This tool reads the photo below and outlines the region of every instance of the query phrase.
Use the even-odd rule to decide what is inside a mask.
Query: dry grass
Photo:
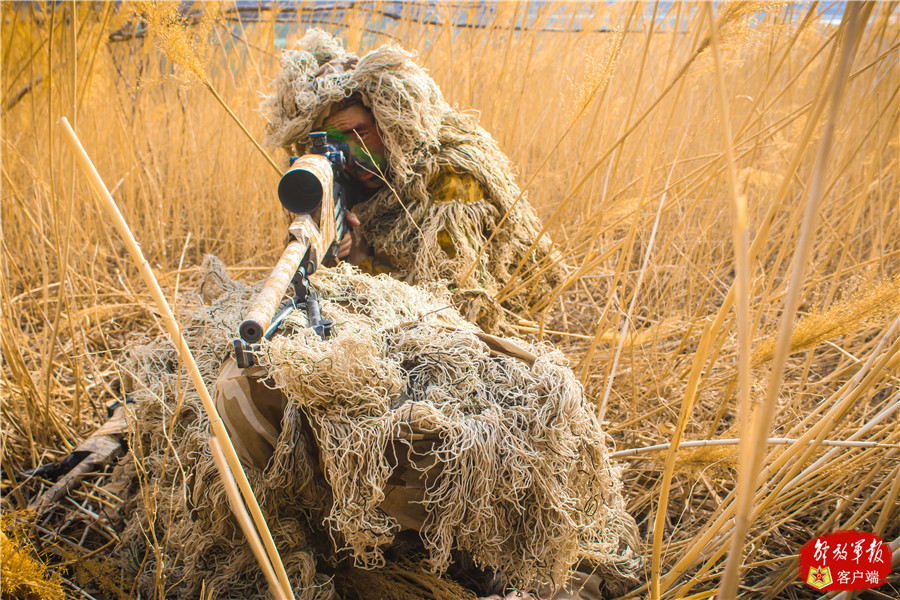
[[[416,50],[451,102],[481,111],[481,121],[520,168],[520,182],[573,271],[569,281],[544,300],[523,334],[547,337],[564,348],[622,450],[675,441],[672,451],[635,455],[626,471],[629,501],[648,542],[647,592],[670,598],[718,590],[739,507],[747,507],[747,541],[738,543],[740,594],[750,597],[801,597],[794,559],[801,545],[816,533],[851,528],[878,532],[890,542],[898,538],[898,402],[900,283],[898,98],[900,31],[895,3],[863,7],[858,47],[840,72],[849,27],[824,24],[817,7],[729,2],[714,15],[715,37],[704,9],[676,3],[663,26],[650,18],[661,5],[597,5],[575,33],[549,30],[572,21],[579,4],[549,5],[523,28],[526,4],[503,3],[485,28],[452,27],[448,20],[476,14],[474,5],[441,4],[439,25],[382,18],[365,6],[335,15],[351,49],[395,41]],[[208,6],[187,51],[202,77],[187,78],[145,38],[131,37],[138,24],[129,11],[106,4],[3,5],[0,41],[2,143],[2,464],[4,473],[34,466],[65,453],[103,419],[103,405],[116,394],[117,354],[135,333],[156,328],[148,294],[52,125],[63,114],[70,119],[171,297],[208,251],[218,254],[237,276],[255,280],[284,247],[284,219],[275,200],[273,169],[222,109],[224,102],[257,138],[265,126],[255,110],[278,66],[275,38],[296,37],[297,23],[281,25],[268,13],[259,23],[239,22],[226,4]],[[796,438],[796,443],[760,446],[758,478],[737,488],[739,457],[737,445],[676,451],[678,440],[738,438],[753,447],[748,407],[755,411],[763,437]],[[825,447],[822,440],[878,440],[878,447]],[[747,261],[740,267],[734,248],[746,219]],[[534,274],[520,271],[503,293],[527,289]],[[750,365],[742,404],[738,372],[741,359]],[[813,218],[803,212],[812,196]]]
[[[61,600],[65,598],[59,576],[54,574],[48,575],[46,566],[34,557],[27,541],[27,535],[9,520],[4,518],[0,535],[0,552],[3,556],[2,568],[0,568],[0,592],[5,597],[20,600]],[[5,532],[10,530],[10,536]]]

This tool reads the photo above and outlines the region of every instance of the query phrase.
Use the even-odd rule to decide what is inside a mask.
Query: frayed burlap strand
[[[549,236],[538,236],[541,226],[531,206],[520,195],[511,164],[490,135],[478,125],[475,114],[450,108],[433,79],[415,61],[415,55],[395,45],[384,46],[363,56],[354,69],[320,74],[318,70],[330,60],[350,56],[330,34],[313,28],[282,59],[283,70],[275,80],[275,90],[262,107],[268,115],[267,143],[283,147],[288,154],[303,154],[311,131],[319,130],[331,106],[355,94],[372,111],[387,150],[387,186],[354,209],[360,219],[359,234],[374,247],[376,256],[386,257],[396,271],[392,274],[409,283],[444,280],[460,291],[486,290],[492,299],[510,279],[510,274],[524,257],[525,270],[546,269],[533,288],[504,300],[504,307],[518,314],[527,313],[534,298],[544,297],[560,280],[562,268],[550,251]],[[485,198],[470,202],[435,202],[428,189],[440,174],[448,172],[472,175],[485,191]],[[477,323],[488,330],[503,319],[500,307],[474,309],[463,305],[462,313],[485,314]],[[500,229],[470,275],[466,275],[491,233]],[[448,253],[439,241],[439,234],[447,237],[455,250]],[[510,213],[502,228],[498,226],[505,213]],[[459,297],[465,305],[469,297],[464,294]],[[539,240],[529,255],[528,251],[535,240]]]
[[[209,304],[218,298],[224,293],[238,291],[244,289],[243,285],[233,280],[228,276],[223,263],[216,257],[212,255],[207,255],[204,260],[200,268],[202,274],[198,289],[199,294],[204,303]]]
[[[439,432],[442,443],[434,454],[440,473],[429,481],[423,504],[429,514],[421,533],[433,569],[442,573],[449,565],[454,548],[469,552],[479,565],[498,571],[525,590],[541,582],[562,583],[570,566],[588,554],[593,562],[631,577],[640,562],[632,536],[634,523],[625,510],[618,468],[609,460],[608,441],[563,355],[547,346],[514,342],[537,357],[533,363],[490,350],[474,328],[453,311],[439,309],[448,301],[384,276],[370,277],[344,267],[322,272],[316,281],[323,299],[323,313],[337,322],[333,338],[323,342],[296,320],[292,330],[266,344],[263,361],[279,388],[308,415],[318,442],[323,471],[335,498],[326,521],[351,550],[358,564],[371,567],[382,565],[382,548],[391,542],[398,525],[378,509],[392,468],[385,447],[409,431]]]
[[[198,397],[166,336],[131,344],[123,367],[126,388],[134,401],[129,440],[130,451],[113,474],[113,486],[122,489],[124,522],[113,557],[136,577],[135,590],[150,598],[163,589],[167,598],[192,599],[200,597],[201,586],[215,591],[213,597],[258,599],[269,598],[268,587],[249,548],[235,522],[208,447],[209,422]],[[323,486],[312,482],[312,468],[305,454],[311,450],[310,441],[295,427],[287,426],[279,439],[278,467],[269,472],[247,471],[264,513],[275,517],[268,520],[298,600],[320,600],[336,598],[330,578],[317,573],[314,536],[325,537],[310,528],[310,509],[321,502],[316,493],[327,495]],[[254,292],[228,279],[218,259],[208,257],[199,287],[211,304],[202,305],[200,295],[186,297],[179,314],[183,331],[210,390],[213,385],[230,343]],[[290,426],[300,421],[295,415],[286,421]]]
[[[429,591],[428,599],[436,600],[476,600],[475,594],[456,583],[439,577],[424,568],[423,565],[413,560],[404,559],[375,570],[353,569],[344,580],[341,591],[356,598],[363,598],[367,600],[423,600],[422,589]]]
[[[335,598],[334,581],[321,573],[334,573],[345,549],[359,568],[383,567],[383,554],[400,527],[378,508],[393,467],[385,452],[389,440],[403,439],[411,431],[439,431],[441,443],[433,452],[438,474],[428,480],[424,503],[428,517],[421,532],[430,570],[439,575],[449,567],[452,550],[467,551],[478,565],[501,573],[512,583],[532,590],[540,582],[562,583],[570,566],[587,557],[613,579],[632,580],[640,562],[633,536],[634,522],[625,511],[618,468],[609,460],[608,441],[562,355],[551,348],[518,341],[519,358],[489,349],[478,329],[453,312],[446,288],[411,287],[387,276],[371,277],[346,266],[320,270],[314,277],[324,317],[335,320],[333,337],[325,342],[307,329],[302,312],[289,317],[285,332],[264,345],[261,361],[289,400],[275,454],[264,472],[247,470],[299,599]],[[114,555],[139,573],[136,588],[149,595],[162,584],[169,597],[196,598],[202,584],[230,597],[266,598],[266,585],[232,517],[207,446],[209,424],[169,342],[160,339],[133,346],[124,367],[135,404],[130,454],[114,475],[125,490],[126,522]],[[184,332],[208,385],[212,385],[253,291],[225,280],[220,297],[205,305],[197,294],[181,312]],[[434,586],[420,597],[441,597]]]

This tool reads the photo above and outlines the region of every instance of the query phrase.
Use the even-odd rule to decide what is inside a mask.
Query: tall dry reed
[[[631,456],[626,472],[630,506],[647,541],[647,585],[634,593],[669,598],[718,594],[729,546],[733,549],[727,593],[770,598],[803,595],[794,564],[799,547],[813,535],[845,527],[872,531],[897,540],[898,385],[900,221],[898,8],[887,2],[864,7],[854,54],[844,52],[848,29],[823,19],[824,5],[726,3],[707,9],[691,4],[548,4],[532,15],[525,3],[500,3],[488,10],[479,27],[461,26],[486,10],[467,2],[440,4],[428,22],[409,5],[403,19],[381,17],[388,4],[302,13],[286,24],[270,12],[242,21],[228,4],[201,7],[210,17],[186,20],[204,50],[191,49],[207,83],[192,82],[160,52],[132,9],[102,3],[1,4],[2,134],[2,457],[4,474],[63,455],[103,419],[103,404],[115,396],[119,350],[154,325],[144,314],[150,300],[51,127],[67,113],[164,284],[173,292],[208,252],[217,253],[239,278],[258,279],[281,251],[285,234],[271,167],[222,108],[224,103],[257,139],[265,126],[255,108],[278,68],[278,45],[322,17],[359,52],[390,41],[416,50],[453,105],[473,108],[520,169],[519,180],[570,268],[570,277],[521,323],[522,334],[547,338],[564,348],[622,450],[676,441],[668,450]],[[678,440],[742,439],[740,468],[736,445],[678,449]],[[502,293],[529,290],[537,271],[520,270]],[[867,447],[825,446],[824,440],[879,441]],[[797,442],[765,445],[764,437],[789,438]],[[838,85],[840,109],[828,108]],[[864,475],[855,481],[844,476],[849,468]],[[746,262],[734,250],[746,242]],[[810,218],[803,205],[815,197]]]

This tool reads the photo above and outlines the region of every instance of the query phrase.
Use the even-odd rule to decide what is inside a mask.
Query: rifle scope
[[[342,149],[328,144],[325,132],[315,132],[310,134],[311,144],[310,153],[298,158],[292,158],[291,167],[282,177],[278,186],[279,198],[285,209],[295,214],[310,214],[317,210],[321,203],[326,189],[331,190],[334,179],[334,171],[343,169],[345,161],[345,154]]]

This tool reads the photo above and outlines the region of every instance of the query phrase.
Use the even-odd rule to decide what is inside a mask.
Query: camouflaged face
[[[415,55],[395,45],[384,46],[365,55],[351,68],[353,55],[347,53],[336,39],[320,29],[310,29],[293,49],[283,52],[281,72],[275,81],[275,93],[264,102],[263,108],[268,116],[266,144],[280,146],[290,153],[302,153],[308,143],[309,133],[320,127],[332,105],[356,94],[372,112],[391,155],[391,171],[402,182],[408,181],[439,146],[439,134],[444,114],[452,112],[432,78],[414,61]],[[327,68],[332,65],[341,65],[337,68]]]

